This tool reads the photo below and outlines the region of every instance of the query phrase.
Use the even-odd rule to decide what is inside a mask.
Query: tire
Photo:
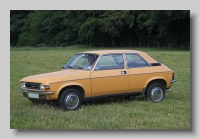
[[[146,95],[147,100],[149,100],[153,102],[158,102],[162,101],[165,97],[165,91],[163,86],[159,83],[153,83],[149,85],[146,92],[145,97]]]
[[[80,107],[82,103],[82,98],[80,92],[78,90],[71,88],[72,89],[67,89],[63,91],[61,95],[59,97],[58,102],[61,108],[65,109],[63,110],[72,111],[77,110],[79,107],[80,109]]]

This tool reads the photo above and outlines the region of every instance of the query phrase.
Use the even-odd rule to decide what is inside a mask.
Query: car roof
[[[85,51],[80,53],[87,53],[100,54],[104,54],[117,53],[142,53],[142,51],[132,50],[95,50],[91,51]]]
[[[158,63],[158,61],[157,61],[150,56],[146,53],[141,51],[135,50],[127,50],[121,49],[123,50],[118,49],[120,50],[95,50],[89,51],[79,52],[82,53],[86,53],[97,54],[101,55],[106,54],[110,54],[125,53],[136,53],[140,55],[146,60],[150,63]]]

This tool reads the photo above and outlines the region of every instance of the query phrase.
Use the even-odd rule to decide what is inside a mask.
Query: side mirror
[[[62,69],[65,69],[63,66]]]

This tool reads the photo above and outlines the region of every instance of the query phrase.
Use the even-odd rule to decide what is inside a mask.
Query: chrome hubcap
[[[163,96],[163,92],[161,88],[159,87],[154,87],[151,91],[151,98],[155,101],[160,101],[161,100]]]
[[[78,105],[79,101],[79,99],[77,95],[75,93],[71,92],[72,93],[68,93],[65,98],[65,104],[69,109],[73,109],[74,108]]]

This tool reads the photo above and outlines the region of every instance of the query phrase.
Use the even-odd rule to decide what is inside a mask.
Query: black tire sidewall
[[[158,102],[162,101],[165,97],[165,90],[163,86],[159,83],[153,83],[149,85],[146,92],[145,97],[146,95],[147,100],[149,100],[153,102]],[[161,89],[163,93],[162,99],[159,101],[154,101],[151,96],[151,91],[154,87],[158,87],[161,88]]]
[[[79,109],[82,103],[82,100],[80,92],[78,90],[72,88],[64,90],[60,96],[59,97],[58,102],[61,108],[65,109],[63,110],[71,111]],[[68,108],[65,104],[65,100],[64,102],[65,96],[69,93],[71,92],[75,93],[78,97],[79,98],[79,102],[77,106],[76,107],[72,109]]]

